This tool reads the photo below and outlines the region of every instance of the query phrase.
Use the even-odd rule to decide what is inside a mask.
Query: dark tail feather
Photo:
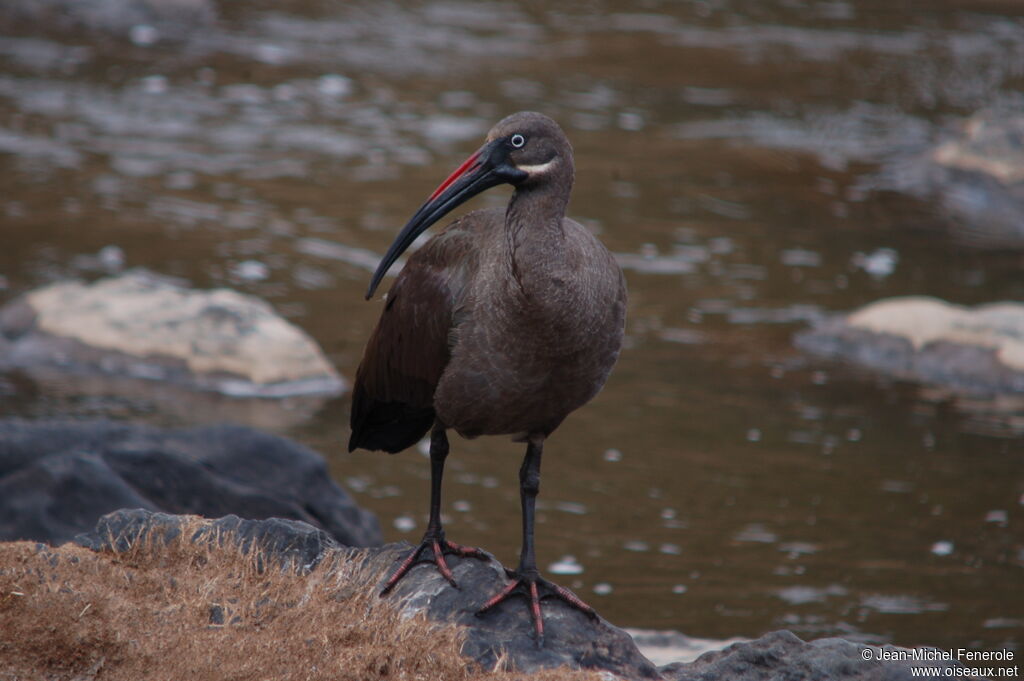
[[[382,450],[392,454],[397,453],[419,442],[434,425],[435,413],[433,407],[416,407],[400,402],[382,402],[369,397],[357,383],[353,396],[353,400],[350,423],[352,431],[348,445],[349,453],[358,448],[376,451]]]

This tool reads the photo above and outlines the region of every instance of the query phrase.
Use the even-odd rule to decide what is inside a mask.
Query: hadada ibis
[[[388,293],[381,317],[367,344],[354,383],[349,447],[398,453],[430,433],[431,495],[428,525],[421,542],[392,573],[380,595],[385,595],[416,563],[431,562],[452,585],[456,585],[445,556],[486,558],[481,551],[447,541],[441,522],[441,488],[450,428],[468,439],[483,435],[508,435],[527,446],[519,475],[523,533],[520,560],[508,586],[480,607],[481,615],[514,595],[524,595],[530,605],[538,646],[543,642],[542,600],[553,596],[593,617],[594,611],[570,591],[539,576],[534,549],[535,500],[539,490],[541,458],[545,439],[574,411],[599,393],[618,357],[623,339],[627,293],[622,271],[610,253],[591,232],[565,215],[574,179],[573,151],[565,134],[554,120],[535,112],[520,112],[503,119],[488,133],[485,144],[461,164],[428,198],[397,236],[374,273],[365,298],[370,299],[389,268],[423,231],[472,196],[505,182],[515,188],[506,209],[476,210],[454,221],[411,255]]]

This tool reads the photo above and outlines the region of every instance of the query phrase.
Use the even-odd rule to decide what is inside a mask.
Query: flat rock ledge
[[[96,421],[32,421],[0,419],[0,541],[31,540],[59,544],[93,528],[103,515],[124,507],[214,517],[231,514],[260,519],[275,517],[305,521],[345,545],[358,546],[381,544],[382,537],[376,516],[358,506],[348,493],[331,479],[324,459],[317,453],[290,440],[243,426],[222,425],[180,429],[162,429],[147,425]]]
[[[556,667],[605,671],[612,678],[678,681],[725,679],[740,681],[843,679],[894,681],[915,678],[954,678],[950,676],[912,676],[910,669],[920,662],[883,660],[880,648],[836,638],[805,642],[786,630],[703,654],[695,662],[677,662],[658,668],[645,657],[628,634],[600,618],[593,620],[557,601],[544,602],[546,637],[543,649],[534,644],[528,610],[523,603],[513,601],[480,618],[475,615],[476,609],[507,582],[503,567],[492,557],[490,561],[452,557],[449,564],[460,587],[454,590],[430,564],[414,568],[390,596],[409,615],[424,613],[430,620],[466,626],[463,654],[490,669],[502,658],[524,673]],[[188,540],[212,542],[226,549],[258,550],[263,559],[307,574],[342,551],[345,559],[362,561],[360,572],[376,575],[374,589],[379,589],[398,561],[411,548],[405,544],[390,544],[379,548],[355,549],[338,545],[326,533],[299,521],[275,519],[256,521],[230,516],[206,522],[196,531],[194,518],[137,510],[120,510],[101,519],[94,531],[75,538],[77,543],[95,551],[125,552],[146,539],[152,545],[179,537],[185,527],[193,528]],[[906,649],[884,646],[889,653]]]
[[[830,318],[795,336],[794,343],[802,349],[829,357],[845,359],[899,378],[935,384],[970,393],[983,395],[1024,394],[1024,304],[1008,302],[966,307],[923,296],[884,299],[868,305],[850,314]]]
[[[98,374],[170,382],[194,389],[241,397],[278,397],[300,395],[334,395],[342,393],[346,385],[311,337],[275,313],[269,304],[257,298],[227,289],[203,291],[188,288],[175,281],[143,270],[132,270],[125,274],[88,283],[73,281],[56,283],[28,293],[0,309],[0,369],[58,368],[71,374]]]

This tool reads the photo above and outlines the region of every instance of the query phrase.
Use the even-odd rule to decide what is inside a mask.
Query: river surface
[[[314,336],[343,375],[351,379],[381,305],[361,297],[377,259],[418,205],[504,114],[541,109],[561,122],[574,144],[578,177],[569,214],[597,232],[624,265],[631,294],[626,347],[605,391],[567,420],[546,445],[537,540],[541,567],[622,626],[678,630],[699,637],[755,636],[782,627],[806,637],[837,635],[899,644],[995,650],[1024,644],[1024,412],[1019,403],[962,396],[806,355],[793,347],[791,335],[816,320],[891,295],[926,294],[965,304],[1024,299],[1024,251],[972,243],[934,203],[895,191],[899,163],[951,135],[963,118],[982,108],[1024,106],[1024,6],[1000,0],[915,3],[833,0],[625,2],[223,3],[215,19],[202,2],[176,1],[166,17],[60,8],[41,13],[21,1],[0,12],[0,303],[47,282],[143,266],[202,287],[228,286],[260,296]],[[320,404],[213,401],[212,408],[154,396],[145,388],[118,389],[0,374],[0,411],[27,417],[105,417],[183,426],[225,416],[283,433],[324,453],[337,479],[380,516],[388,540],[417,540],[425,525],[429,473],[423,449],[392,456],[345,452],[349,403],[345,396]],[[515,564],[520,539],[517,476],[523,448],[499,438],[454,439],[444,491],[448,536]],[[497,188],[469,206],[502,206],[509,190]]]

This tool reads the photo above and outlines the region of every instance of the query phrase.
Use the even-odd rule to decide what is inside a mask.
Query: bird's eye
[[[519,148],[523,147],[526,142],[526,138],[522,134],[516,133],[510,139],[510,144],[515,148]]]

